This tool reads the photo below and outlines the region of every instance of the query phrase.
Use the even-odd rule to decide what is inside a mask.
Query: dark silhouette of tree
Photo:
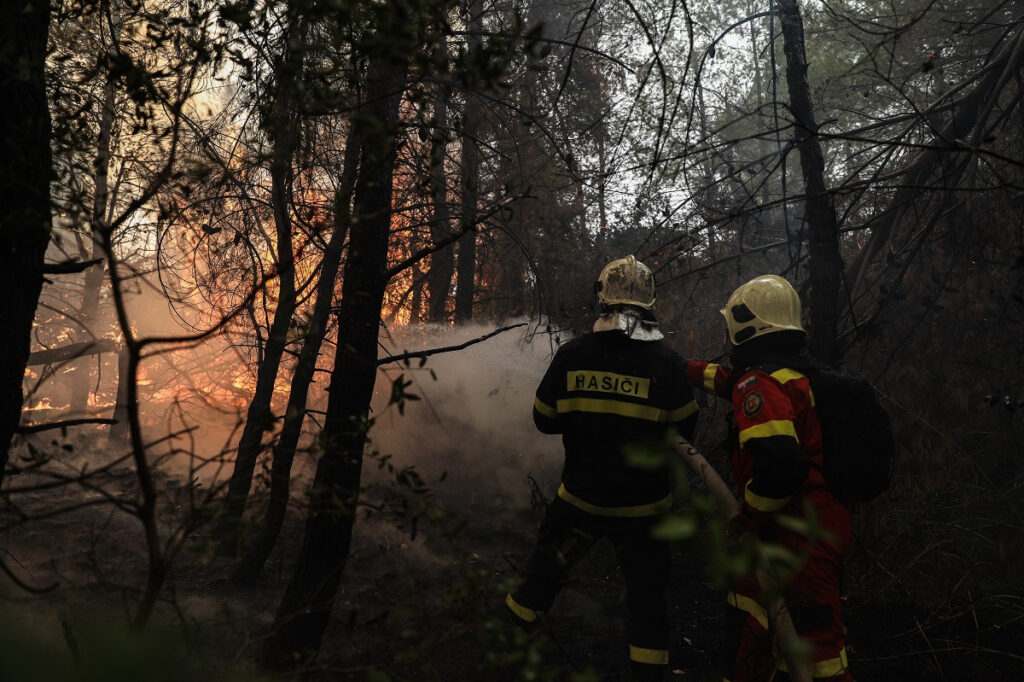
[[[0,231],[4,235],[0,249],[0,282],[7,295],[0,297],[0,318],[5,321],[5,332],[0,337],[0,484],[3,480],[11,440],[20,420],[22,401],[22,384],[30,349],[30,334],[43,281],[44,256],[50,239],[51,223],[50,182],[53,174],[50,146],[50,120],[44,78],[47,40],[50,22],[50,3],[36,0],[29,3],[4,3],[0,13],[0,96],[4,103],[0,119],[0,198],[4,207],[0,221]]]
[[[810,320],[809,347],[812,354],[828,363],[839,361],[837,344],[838,304],[842,266],[839,249],[839,237],[835,206],[824,176],[825,167],[808,82],[808,68],[804,44],[804,28],[796,0],[779,0],[778,4],[787,62],[787,79],[791,111],[796,123],[794,140],[799,153],[806,195],[805,204],[810,256],[810,272],[811,292],[809,296]]]
[[[273,428],[271,402],[297,304],[296,295],[295,257],[293,251],[292,190],[293,160],[297,143],[300,98],[303,86],[306,37],[304,32],[305,18],[300,11],[301,3],[290,4],[280,40],[282,53],[272,71],[274,79],[273,94],[264,124],[271,143],[269,166],[271,181],[271,202],[275,239],[278,292],[277,302],[257,370],[255,387],[248,408],[225,501],[225,506],[219,525],[219,535],[230,544],[239,538],[236,529],[242,515],[252,482],[252,477],[265,433]]]
[[[431,241],[437,243],[451,234],[446,162],[448,145],[450,93],[445,86],[439,85],[433,105],[434,111],[431,121],[430,150],[430,181],[432,212],[430,228]],[[429,296],[429,320],[433,322],[444,322],[447,318],[447,311],[454,268],[454,257],[451,249],[442,249],[431,255],[427,277]],[[443,38],[444,51],[448,50],[447,39]]]
[[[464,322],[473,319],[473,306],[476,288],[477,258],[477,215],[480,179],[479,174],[480,164],[477,137],[480,131],[481,119],[480,104],[471,88],[464,92],[465,99],[462,117],[460,179],[459,189],[461,208],[460,228],[463,234],[458,243],[457,275],[454,318],[456,322]],[[479,54],[482,41],[481,31],[483,18],[483,0],[466,0],[462,8],[467,18],[466,48],[469,55]]]
[[[306,663],[319,649],[348,556],[359,493],[364,447],[369,426],[368,409],[376,378],[378,337],[382,304],[387,281],[387,253],[391,223],[391,198],[399,106],[407,76],[409,53],[416,43],[408,38],[408,6],[400,2],[376,8],[370,43],[365,105],[358,113],[354,124],[362,144],[358,178],[355,187],[349,250],[338,317],[339,328],[326,417],[320,439],[322,453],[310,493],[309,512],[303,543],[294,573],[277,612],[271,636],[264,645],[262,659],[270,668],[286,668]]]
[[[316,289],[316,300],[297,359],[289,390],[288,402],[280,434],[273,448],[269,497],[265,513],[234,573],[235,579],[242,583],[251,583],[258,577],[272,551],[284,522],[290,496],[292,465],[306,414],[309,387],[313,381],[321,345],[326,335],[344,243],[351,220],[351,206],[361,145],[354,127],[346,142],[343,170],[335,197],[333,230],[325,252]]]

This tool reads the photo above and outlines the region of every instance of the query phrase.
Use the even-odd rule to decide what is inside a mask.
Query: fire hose
[[[778,641],[780,650],[788,668],[790,677],[793,682],[812,682],[812,676],[808,662],[795,656],[794,652],[799,651],[799,640],[788,609],[781,596],[765,607],[770,627]],[[676,451],[701,479],[711,495],[724,505],[728,518],[731,519],[739,514],[740,506],[732,491],[700,452],[685,439],[680,437],[675,446]],[[768,594],[772,581],[763,567],[756,572],[757,581],[763,594]]]

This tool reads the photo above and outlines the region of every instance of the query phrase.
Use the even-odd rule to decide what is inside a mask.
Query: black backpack
[[[823,476],[832,494],[842,502],[850,504],[872,500],[888,489],[893,474],[895,458],[895,440],[888,414],[880,404],[874,388],[865,380],[828,369],[798,369],[810,379],[823,434]]]

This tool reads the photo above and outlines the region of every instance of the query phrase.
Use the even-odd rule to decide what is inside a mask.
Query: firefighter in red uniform
[[[631,255],[607,264],[595,285],[602,310],[592,333],[569,342],[558,350],[537,391],[533,415],[539,431],[562,435],[565,457],[561,484],[547,511],[521,587],[506,597],[506,604],[519,623],[531,624],[550,608],[569,571],[597,540],[606,537],[612,541],[625,582],[629,629],[629,659],[636,680],[662,680],[669,661],[669,632],[665,602],[670,573],[669,547],[650,536],[651,527],[672,505],[672,478],[667,465],[653,470],[630,465],[627,450],[632,447],[667,448],[672,428],[690,438],[696,421],[697,405],[685,378],[685,362],[661,341],[663,336],[652,313],[655,298],[653,273]]]
[[[715,363],[688,362],[687,371],[689,382],[731,400],[738,434],[731,457],[732,473],[744,501],[737,521],[740,529],[757,535],[763,541],[778,544],[807,559],[784,588],[784,598],[799,636],[812,645],[811,671],[815,680],[852,681],[845,652],[839,581],[842,560],[849,552],[852,535],[850,511],[828,491],[822,475],[822,433],[809,380],[798,370],[822,366],[806,354],[799,296],[786,280],[773,274],[755,278],[736,289],[723,310],[733,348],[731,374]],[[730,682],[755,682],[786,679],[785,665],[773,650],[766,612],[761,602],[757,582],[752,578],[738,581],[728,596],[729,609],[725,679]],[[825,533],[813,538],[787,529],[775,521],[778,515],[805,518],[809,509]]]

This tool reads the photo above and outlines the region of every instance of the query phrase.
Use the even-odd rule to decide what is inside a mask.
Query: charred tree
[[[287,587],[262,654],[262,664],[273,669],[286,669],[311,662],[320,648],[349,552],[360,486],[363,452],[369,426],[369,407],[376,378],[378,337],[383,299],[388,280],[387,262],[399,104],[405,85],[410,50],[395,50],[374,56],[368,69],[367,103],[355,123],[363,146],[355,191],[349,248],[338,320],[337,348],[321,442],[322,452],[310,494],[310,509],[303,542],[294,574]],[[390,7],[382,12],[389,21],[373,37],[402,35],[408,28],[390,24],[408,19],[400,9]]]
[[[92,232],[87,246],[77,233],[82,260],[86,261],[102,257],[102,241],[99,234],[105,229],[107,217],[110,191],[108,179],[111,157],[111,141],[115,118],[115,104],[116,84],[114,75],[108,71],[104,81],[96,150],[92,165],[95,171],[90,225]],[[101,264],[86,271],[82,295],[79,319],[86,327],[85,331],[95,339],[101,291],[105,277],[105,270]],[[92,374],[90,364],[83,360],[78,362],[73,376],[70,407],[71,413],[84,412],[87,408]],[[120,30],[118,14],[104,2],[101,8],[103,15],[113,17],[109,23],[111,34],[107,54],[110,59],[116,59]]]
[[[430,163],[431,167],[430,180],[432,215],[430,226],[431,241],[436,244],[450,235],[450,215],[445,168],[445,160],[447,152],[448,109],[449,99],[447,91],[441,91],[438,96],[433,117]],[[447,248],[434,252],[430,258],[427,286],[429,294],[429,321],[434,322],[442,322],[446,320],[449,294],[454,268],[453,249]]]
[[[812,354],[826,362],[834,364],[839,360],[837,343],[838,301],[843,267],[840,255],[838,226],[833,196],[825,186],[824,161],[807,78],[808,65],[806,59],[803,24],[796,0],[777,0],[787,62],[787,81],[791,110],[795,120],[795,142],[799,153],[806,194],[805,204],[809,244],[811,293],[809,298],[810,316],[809,348]]]
[[[458,243],[457,280],[455,302],[455,319],[457,323],[472,320],[475,291],[476,257],[476,222],[479,194],[478,187],[480,159],[477,144],[481,118],[480,106],[471,89],[466,90],[461,138],[462,158],[460,191],[461,215],[461,230],[463,234]],[[470,54],[482,48],[482,15],[483,9],[481,0],[466,0],[466,11],[469,17],[467,28],[467,48]]]
[[[343,248],[351,218],[351,204],[360,150],[359,140],[354,132],[350,132],[346,145],[343,172],[335,198],[333,230],[321,266],[321,271],[317,284],[314,308],[298,358],[290,386],[288,402],[281,431],[273,450],[271,469],[269,500],[263,519],[233,575],[236,582],[247,584],[257,579],[272,551],[284,522],[290,496],[291,470],[305,415],[308,390],[313,381],[320,348],[326,333]]]
[[[248,409],[222,514],[217,530],[218,537],[230,547],[238,538],[236,530],[242,515],[252,482],[256,461],[262,448],[263,434],[273,428],[274,419],[271,408],[275,384],[286,345],[288,333],[296,308],[296,292],[290,216],[293,158],[298,135],[297,101],[304,57],[301,39],[294,37],[301,32],[301,21],[294,7],[290,12],[288,29],[282,39],[285,52],[276,70],[278,81],[275,95],[268,118],[268,131],[272,141],[272,156],[270,161],[271,199],[275,229],[279,291],[277,305],[258,367],[256,385]]]
[[[43,280],[43,264],[52,226],[50,192],[52,169],[50,142],[51,130],[44,75],[50,16],[49,3],[40,0],[19,3],[5,2],[0,9],[0,129],[0,232],[0,289],[6,294],[0,297],[0,320],[4,321],[5,331],[0,337],[0,479],[2,483],[12,437],[20,419],[23,397],[22,384],[30,349],[30,335]]]
[[[116,447],[120,446],[129,439],[128,393],[130,354],[127,348],[122,348],[118,353],[118,380],[113,417],[116,423],[111,426],[108,435],[108,443]]]

